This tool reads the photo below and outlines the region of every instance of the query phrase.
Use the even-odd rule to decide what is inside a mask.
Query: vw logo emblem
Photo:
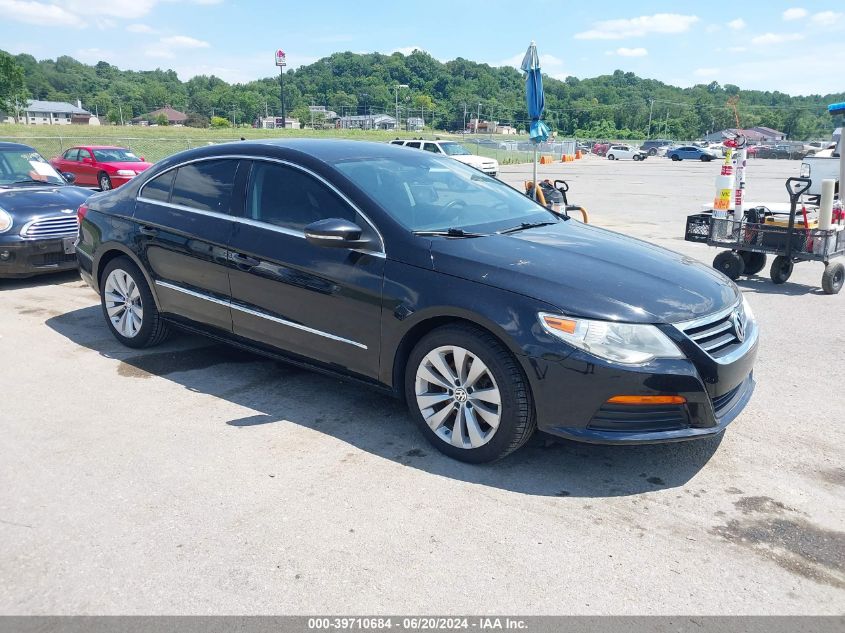
[[[743,342],[745,335],[745,326],[743,320],[743,316],[738,310],[733,313],[733,319],[734,330],[737,338],[739,342]]]
[[[468,394],[465,389],[459,387],[455,389],[454,394],[454,400],[457,402],[462,404],[467,402],[468,398]]]

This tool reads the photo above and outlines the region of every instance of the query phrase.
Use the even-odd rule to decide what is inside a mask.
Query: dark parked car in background
[[[92,193],[88,190],[70,185],[68,181],[74,177],[60,175],[34,148],[21,144],[0,142],[0,278],[24,277],[76,268],[77,262],[74,254],[74,243],[78,234],[77,209]]]
[[[97,187],[104,191],[121,186],[140,173],[146,170],[152,165],[126,148],[111,146],[79,146],[70,148],[61,155],[51,159],[50,163],[61,172],[74,174],[78,185]]]
[[[646,140],[640,147],[641,150],[645,152],[650,156],[655,156],[659,153],[661,149],[667,149],[672,145],[672,141],[661,139],[653,139],[651,140]]]
[[[119,342],[138,349],[159,343],[174,325],[302,366],[352,379],[404,399],[423,434],[438,449],[455,458],[476,463],[497,459],[522,446],[536,428],[562,437],[598,443],[670,442],[719,434],[751,398],[758,333],[754,317],[737,287],[725,276],[682,255],[556,214],[505,184],[448,158],[381,143],[303,139],[287,141],[245,142],[198,148],[169,157],[116,191],[94,195],[79,211],[81,223],[77,253],[83,277],[100,295],[105,323]]]
[[[802,159],[809,153],[801,146],[795,146],[787,144],[780,144],[772,146],[759,146],[754,156],[757,158],[776,159]]]

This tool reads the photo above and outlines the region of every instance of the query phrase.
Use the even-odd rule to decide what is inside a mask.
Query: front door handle
[[[159,232],[157,228],[149,226],[139,226],[139,232],[143,235],[153,237],[157,236]]]
[[[232,261],[237,265],[251,268],[259,265],[261,260],[244,255],[240,253],[231,253],[229,257],[231,261]]]

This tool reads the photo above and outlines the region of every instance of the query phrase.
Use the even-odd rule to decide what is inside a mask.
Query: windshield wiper
[[[499,234],[506,234],[518,231],[534,228],[551,225],[557,224],[559,222],[551,221],[545,221],[543,222],[535,222],[531,223],[527,222],[524,222],[519,225],[498,231]]]
[[[467,232],[459,228],[447,228],[449,229],[414,231],[413,234],[419,236],[438,236],[458,238],[465,238],[482,237],[487,234]]]
[[[18,180],[10,184],[16,185],[19,184],[33,184],[46,185],[50,185],[51,183],[45,181],[29,178],[28,179]],[[54,185],[58,183],[53,183]]]

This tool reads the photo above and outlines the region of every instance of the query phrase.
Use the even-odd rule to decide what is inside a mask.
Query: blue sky
[[[136,69],[173,68],[183,80],[198,74],[215,74],[229,81],[243,81],[275,74],[272,55],[277,46],[286,50],[291,67],[312,62],[335,51],[374,52],[410,51],[419,47],[442,61],[460,57],[496,65],[517,65],[531,39],[536,41],[545,73],[557,77],[589,77],[620,69],[680,86],[716,81],[748,88],[780,90],[792,94],[842,92],[845,51],[833,41],[845,31],[845,3],[831,0],[812,2],[749,1],[743,2],[619,1],[569,2],[541,0],[526,3],[491,0],[484,2],[429,0],[421,2],[379,1],[262,2],[241,0],[0,0],[0,48],[16,53],[27,52],[40,59],[67,54],[91,64],[103,59],[120,67]],[[527,4],[538,17],[527,17]]]

